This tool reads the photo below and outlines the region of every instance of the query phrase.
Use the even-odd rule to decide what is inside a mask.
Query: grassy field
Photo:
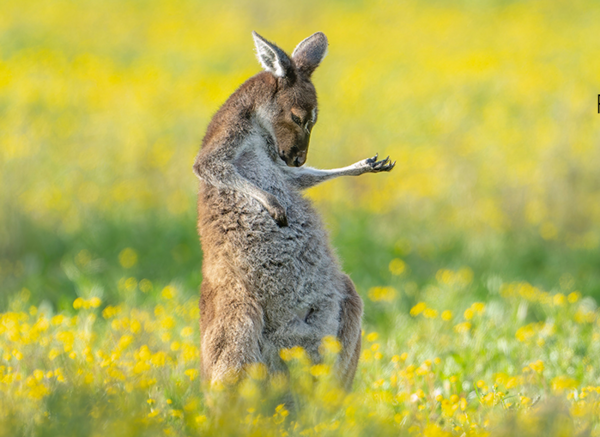
[[[0,417],[0,436],[26,435],[43,436],[68,435],[441,435],[600,435],[600,317],[600,117],[597,113],[600,5],[595,2],[473,1],[340,2],[194,1],[0,0]],[[300,350],[282,351],[292,370],[291,380],[267,379],[259,366],[236,390],[205,391],[198,380],[198,295],[202,257],[195,226],[196,180],[190,169],[209,118],[242,81],[259,71],[250,32],[255,30],[291,52],[298,41],[320,29],[330,38],[329,54],[314,76],[320,103],[319,121],[314,131],[307,165],[323,168],[343,166],[378,153],[398,161],[393,173],[333,181],[308,191],[324,218],[340,259],[365,301],[363,351],[353,393],[345,397],[328,379],[337,344],[332,340],[322,345],[329,362],[311,367]],[[291,389],[296,406],[288,411],[279,401]]]

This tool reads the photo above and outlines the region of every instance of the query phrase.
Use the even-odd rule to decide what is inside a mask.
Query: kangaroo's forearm
[[[328,170],[321,170],[308,167],[293,168],[288,171],[288,176],[291,183],[300,189],[306,189],[333,178],[341,176],[357,176],[366,173],[374,173],[384,171],[391,171],[395,165],[395,161],[390,163],[389,156],[383,160],[377,161],[377,154],[372,158],[365,159],[349,166],[341,168]]]
[[[359,162],[346,167],[335,169],[323,170],[307,167],[302,167],[290,174],[292,183],[300,189],[306,189],[317,185],[331,179],[342,176],[358,176],[368,171],[360,166],[361,162]]]

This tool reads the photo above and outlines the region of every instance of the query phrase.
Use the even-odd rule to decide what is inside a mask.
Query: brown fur
[[[316,93],[309,77],[325,55],[328,40],[318,32],[300,43],[291,58],[275,45],[254,34],[259,60],[267,70],[249,79],[229,98],[211,120],[193,169],[200,180],[198,203],[198,228],[204,253],[201,304],[202,374],[206,381],[221,381],[240,374],[249,363],[264,363],[272,371],[285,371],[285,365],[279,356],[279,349],[301,345],[315,362],[321,360],[318,349],[323,336],[336,336],[342,344],[337,370],[341,385],[350,389],[357,365],[360,349],[362,302],[350,278],[341,271],[318,215],[301,191],[333,177],[391,170],[395,164],[388,160],[366,159],[341,169],[323,170],[302,167],[306,159],[311,130],[316,121],[317,107]]]

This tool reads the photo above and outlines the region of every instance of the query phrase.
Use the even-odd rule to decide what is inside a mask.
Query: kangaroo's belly
[[[280,201],[286,210],[289,226],[279,227],[270,215],[258,201],[229,190],[219,190],[214,196],[218,197],[218,202],[203,205],[199,208],[209,208],[208,212],[202,212],[199,225],[201,237],[210,233],[212,241],[216,238],[220,241],[213,241],[206,245],[203,237],[203,248],[206,262],[219,252],[219,259],[227,259],[260,300],[273,300],[282,295],[301,300],[306,295],[319,290],[320,295],[328,295],[333,284],[339,282],[341,274],[335,258],[329,247],[327,232],[323,230],[319,219],[307,200],[298,195],[293,202]],[[213,187],[208,189],[217,192]]]

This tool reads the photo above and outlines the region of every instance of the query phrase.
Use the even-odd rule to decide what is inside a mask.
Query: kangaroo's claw
[[[279,207],[272,209],[274,210],[270,212],[273,218],[279,227],[286,227],[288,226],[288,222],[286,213],[284,208],[280,206]]]
[[[378,156],[378,152],[374,157],[370,158],[367,159],[367,163],[372,166],[377,160]]]
[[[279,202],[275,196],[269,195],[265,204],[264,205],[268,212],[271,217],[272,217],[279,227],[287,227],[288,225],[286,210]]]
[[[390,171],[395,167],[396,161],[392,163],[389,158],[389,155],[384,159],[380,161],[377,161],[378,154],[376,154],[375,157],[367,159],[366,162],[369,166],[372,172]]]
[[[278,226],[281,227],[286,227],[288,226],[288,222],[287,217],[284,213],[284,215],[278,218],[275,218],[275,220]]]

